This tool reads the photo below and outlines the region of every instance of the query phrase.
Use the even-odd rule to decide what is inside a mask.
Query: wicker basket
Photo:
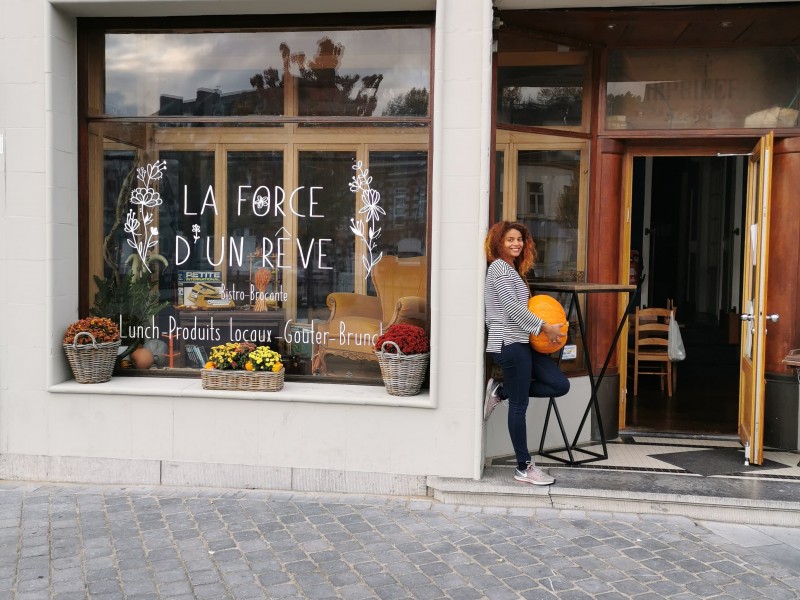
[[[387,341],[382,344],[380,351],[375,351],[387,391],[390,395],[401,396],[410,396],[418,394],[427,371],[430,353],[412,354],[406,354],[402,353],[396,343],[391,341]],[[397,353],[390,353],[385,351],[387,344],[395,347]]]
[[[202,369],[201,374],[202,385],[203,389],[216,390],[261,391],[271,392],[279,391],[283,388],[284,382],[285,368],[281,368],[279,372],[264,371],[229,370],[211,369]]]
[[[90,383],[100,383],[110,381],[121,341],[97,343],[95,338],[90,332],[79,332],[75,336],[72,344],[62,344],[76,381],[81,384]],[[77,344],[80,336],[88,336],[91,340],[91,344]]]

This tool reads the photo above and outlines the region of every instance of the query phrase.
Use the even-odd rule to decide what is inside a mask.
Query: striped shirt
[[[485,302],[485,320],[488,330],[487,352],[499,353],[503,345],[514,343],[528,343],[531,334],[538,334],[545,322],[528,310],[528,301],[530,297],[529,287],[513,267],[501,259],[496,259],[490,265],[487,272],[484,298]]]

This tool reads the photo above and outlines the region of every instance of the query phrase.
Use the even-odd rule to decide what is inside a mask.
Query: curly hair
[[[530,233],[526,226],[517,222],[501,221],[492,225],[487,234],[485,242],[485,250],[487,262],[491,262],[503,256],[504,240],[508,231],[515,229],[521,233],[523,238],[523,249],[519,256],[514,260],[514,266],[518,273],[524,278],[528,272],[532,269],[537,257],[536,246]]]

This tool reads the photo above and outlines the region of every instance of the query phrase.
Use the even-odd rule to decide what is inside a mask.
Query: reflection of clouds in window
[[[395,93],[379,94],[377,115],[393,97],[406,93],[412,88],[429,88],[429,71],[430,33],[428,29],[391,29],[374,31],[244,32],[179,34],[106,34],[106,108],[113,114],[137,114],[144,115],[158,113],[160,96],[172,96],[188,101],[195,99],[198,89],[219,90],[223,95],[252,91],[251,78],[269,68],[276,69],[282,79],[284,62],[280,52],[280,44],[287,44],[292,55],[305,54],[307,65],[318,53],[318,42],[326,36],[344,47],[338,74],[368,76],[379,72],[384,78],[381,88]],[[296,64],[290,64],[289,72],[297,76],[301,75]]]

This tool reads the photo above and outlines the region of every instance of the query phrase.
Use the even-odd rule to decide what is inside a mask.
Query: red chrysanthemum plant
[[[390,326],[377,340],[374,346],[375,351],[383,351],[387,353],[396,353],[396,349],[394,345],[388,344],[384,347],[384,342],[389,341],[394,342],[403,354],[421,354],[430,352],[430,344],[429,339],[423,328],[414,325],[406,324],[396,324]]]

